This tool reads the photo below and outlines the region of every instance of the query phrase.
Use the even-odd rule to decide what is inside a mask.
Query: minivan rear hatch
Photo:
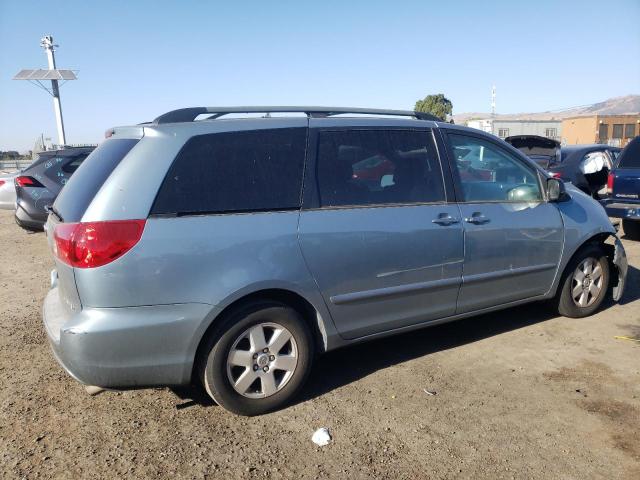
[[[62,224],[80,222],[85,212],[104,183],[121,161],[140,140],[141,136],[137,138],[123,138],[116,136],[107,139],[90,154],[78,168],[61,191],[51,208],[45,229],[49,245],[53,253],[57,272],[57,282],[61,303],[71,310],[81,310],[81,302],[75,281],[74,268],[61,260],[56,253],[56,245],[54,235],[56,227]]]

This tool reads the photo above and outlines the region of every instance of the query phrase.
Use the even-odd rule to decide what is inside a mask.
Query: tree
[[[429,113],[439,118],[444,121],[446,121],[446,116],[452,114],[452,102],[440,93],[441,94],[429,95],[424,98],[424,99],[416,101],[414,109],[415,111]]]

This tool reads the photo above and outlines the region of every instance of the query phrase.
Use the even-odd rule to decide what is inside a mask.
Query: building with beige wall
[[[624,147],[631,139],[640,134],[640,114],[625,114],[623,115],[598,115],[571,117],[563,119],[562,124],[562,143],[570,145],[573,144],[590,144],[599,143],[614,146]]]
[[[508,119],[490,118],[488,119],[472,119],[467,121],[466,125],[495,135],[503,139],[510,136],[523,135],[538,135],[556,140],[560,140],[562,123],[560,120],[552,119],[542,120],[520,119]]]

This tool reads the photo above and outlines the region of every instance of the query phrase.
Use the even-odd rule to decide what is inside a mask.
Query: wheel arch
[[[553,289],[553,296],[558,295],[558,289],[561,288],[562,280],[566,273],[567,268],[571,265],[575,257],[580,254],[584,248],[594,245],[602,247],[609,261],[609,265],[613,272],[618,273],[618,267],[614,262],[615,250],[615,246],[605,242],[610,238],[617,239],[616,234],[611,232],[600,232],[592,235],[577,245],[577,246],[571,253],[571,254],[563,264],[562,269],[559,273]],[[611,275],[611,284],[608,288],[615,288],[617,283],[613,284],[618,280],[618,275]]]
[[[321,353],[327,351],[327,333],[325,319],[317,308],[307,299],[297,292],[284,288],[264,288],[243,295],[235,299],[221,309],[213,318],[199,339],[195,353],[192,371],[192,376],[195,374],[202,349],[208,337],[214,333],[224,319],[232,312],[249,304],[262,301],[275,301],[289,306],[298,312],[307,323],[312,333],[316,351]]]

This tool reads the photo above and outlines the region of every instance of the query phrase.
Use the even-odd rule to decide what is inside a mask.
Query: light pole
[[[58,81],[57,79],[51,79],[51,91],[53,99],[54,109],[56,117],[57,131],[60,145],[65,145],[66,143],[65,133],[62,112]],[[58,46],[53,44],[53,37],[49,35],[42,38],[40,44],[45,50],[48,62],[49,70],[56,70],[54,47]]]
[[[23,69],[14,76],[13,80],[26,80],[37,85],[49,93],[53,98],[54,112],[55,112],[59,145],[63,148],[66,142],[59,87],[59,79],[64,82],[78,79],[72,70],[60,70],[56,68],[54,49],[59,46],[53,43],[53,38],[50,34],[42,38],[40,44],[45,50],[48,62],[48,70],[40,69]],[[51,80],[51,89],[47,88],[41,81]]]

